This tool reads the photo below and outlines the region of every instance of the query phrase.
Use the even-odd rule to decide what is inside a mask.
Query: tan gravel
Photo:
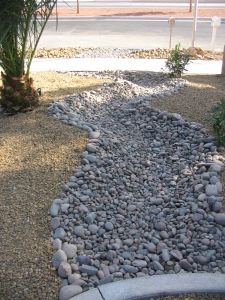
[[[1,184],[0,203],[0,285],[0,300],[29,299],[52,300],[57,298],[58,286],[59,282],[50,262],[52,255],[50,244],[50,235],[48,209],[50,202],[59,193],[63,183],[69,178],[73,167],[79,166],[80,160],[80,154],[87,142],[87,136],[85,132],[66,125],[46,115],[46,105],[51,99],[68,94],[72,92],[91,88],[99,85],[102,81],[91,78],[84,78],[47,72],[34,75],[37,86],[44,86],[46,92],[41,107],[31,112],[9,117],[0,115],[0,180]]]

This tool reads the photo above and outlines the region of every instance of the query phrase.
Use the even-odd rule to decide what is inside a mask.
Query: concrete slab
[[[207,273],[186,273],[184,274],[177,274],[161,275],[149,277],[137,278],[112,283],[103,285],[98,287],[102,295],[104,300],[121,300],[148,299],[148,297],[153,296],[174,295],[182,293],[225,293],[225,274]]]
[[[99,71],[110,70],[112,71],[119,70],[146,71],[161,72],[164,67],[165,69],[165,59],[133,59],[111,58],[87,58],[53,59],[36,58],[33,61],[31,68],[32,71],[60,71],[64,72],[71,71]],[[192,74],[221,74],[222,65],[222,61],[200,60],[193,60],[187,67],[187,73]]]
[[[104,300],[101,295],[98,289],[96,288],[94,289],[92,289],[79,295],[73,297],[68,300]]]

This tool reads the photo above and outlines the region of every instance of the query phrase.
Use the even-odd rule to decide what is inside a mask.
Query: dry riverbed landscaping
[[[195,76],[187,75],[182,79],[172,79],[162,74],[140,72],[66,73],[34,73],[36,85],[42,88],[41,107],[31,112],[8,117],[2,114],[0,118],[0,128],[1,144],[0,157],[2,192],[0,196],[1,221],[0,276],[0,298],[5,299],[56,299],[59,287],[59,299],[63,300],[104,283],[141,276],[185,272],[216,272],[225,273],[225,217],[223,205],[223,188],[225,181],[223,173],[224,150],[216,146],[209,120],[210,109],[225,95],[225,79],[221,76]]]

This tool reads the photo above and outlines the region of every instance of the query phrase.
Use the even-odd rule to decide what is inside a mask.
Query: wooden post
[[[224,77],[225,75],[225,44],[224,46],[223,58],[222,65],[222,69],[221,73]]]
[[[189,0],[189,12],[192,12],[192,0]]]
[[[79,0],[77,0],[77,13],[78,15],[80,11],[79,8]]]

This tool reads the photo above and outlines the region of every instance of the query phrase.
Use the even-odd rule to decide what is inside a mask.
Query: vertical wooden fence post
[[[77,0],[77,13],[78,15],[80,11],[79,6],[79,0]]]

